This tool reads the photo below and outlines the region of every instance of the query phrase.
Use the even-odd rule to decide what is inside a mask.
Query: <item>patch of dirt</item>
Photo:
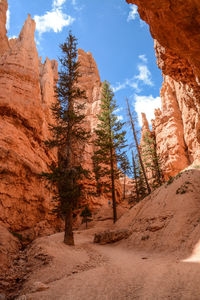
[[[22,296],[21,300],[95,300],[122,300],[126,299],[155,300],[177,299],[186,300],[199,300],[200,290],[200,180],[200,172],[196,170],[190,170],[181,174],[169,184],[165,184],[127,212],[113,225],[111,218],[112,212],[111,208],[106,208],[106,215],[104,219],[104,210],[100,211],[96,216],[90,229],[82,229],[75,232],[75,247],[66,246],[63,242],[63,233],[56,234],[38,239],[22,253],[17,265],[22,266],[24,284],[20,288],[18,295]],[[107,245],[93,244],[94,235],[108,229],[112,232],[120,232],[127,229],[131,234],[127,239]],[[180,187],[184,187],[187,192],[179,193]]]
[[[97,245],[92,243],[93,235],[94,231],[86,230],[75,233],[76,243],[77,246],[71,247],[64,245],[62,250],[58,251],[55,240],[60,244],[62,243],[63,235],[56,235],[48,238],[48,244],[51,239],[51,253],[54,253],[54,257],[48,266],[40,268],[37,272],[37,277],[33,273],[26,282],[26,286],[20,293],[28,300],[62,300],[67,299],[72,300],[100,300],[104,299],[111,300],[138,299],[153,300],[157,299],[162,300],[170,299],[199,300],[200,290],[199,280],[200,276],[200,264],[186,261],[182,261],[178,255],[155,254],[151,252],[139,251],[127,249],[124,244],[120,242],[108,245]],[[45,287],[45,290],[35,290],[36,282],[39,288]],[[63,256],[63,249],[66,248],[66,256]],[[60,265],[55,262],[62,261],[62,270]],[[49,280],[49,273],[51,269],[51,280]]]

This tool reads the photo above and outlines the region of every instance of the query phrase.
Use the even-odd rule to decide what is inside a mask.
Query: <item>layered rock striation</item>
[[[188,149],[185,140],[185,135],[183,123],[182,116],[177,99],[177,94],[174,92],[175,88],[175,84],[173,80],[169,77],[165,76],[163,85],[161,90],[162,108],[162,112],[159,108],[155,112],[155,119],[153,122],[153,130],[155,134],[156,140],[157,152],[160,158],[165,177],[167,179],[171,176],[175,175],[185,168],[190,164],[190,158],[189,160]]]
[[[138,11],[142,19],[149,24],[151,34],[155,41],[155,48],[158,66],[162,71],[164,78],[163,86],[161,92],[162,109],[155,112],[156,117],[153,125],[156,135],[156,140],[158,148],[158,152],[163,160],[163,169],[167,177],[174,175],[187,166],[192,163],[198,163],[200,159],[200,125],[199,121],[200,113],[200,103],[199,99],[200,89],[200,56],[199,52],[200,44],[200,30],[199,32],[200,20],[199,16],[200,8],[200,2],[187,0],[173,1],[164,0],[160,1],[152,0],[148,1],[142,0],[127,0],[127,2],[138,5]]]
[[[39,59],[34,39],[35,23],[29,15],[20,33],[19,38],[7,41],[6,30],[1,30],[0,50],[1,48],[0,61],[0,158],[1,163],[0,168],[0,222],[13,231],[19,231],[29,235],[31,239],[39,234],[51,232],[60,229],[60,222],[53,216],[48,214],[52,207],[50,200],[52,194],[51,189],[41,180],[40,175],[42,171],[47,171],[49,162],[56,159],[56,153],[47,149],[43,141],[49,136],[48,123],[52,122],[50,107],[54,100],[54,86],[58,77],[57,62],[47,60],[43,65]],[[1,1],[0,6],[6,9],[0,11],[2,18],[0,18],[0,29],[5,28],[7,1]]]

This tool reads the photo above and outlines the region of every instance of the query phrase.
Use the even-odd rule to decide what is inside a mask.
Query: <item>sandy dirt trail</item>
[[[200,300],[200,263],[194,263],[184,262],[180,260],[175,256],[167,256],[163,254],[156,254],[140,252],[127,249],[123,243],[108,245],[97,245],[92,243],[93,237],[92,231],[83,231],[76,235],[76,249],[88,257],[85,262],[77,264],[70,273],[64,272],[62,276],[57,277],[53,280],[44,282],[50,287],[44,291],[26,294],[28,299],[37,300],[66,300],[116,300],[131,299],[154,300],[169,299]],[[67,264],[63,264],[63,268],[67,268]],[[40,281],[40,273],[38,273],[38,280]],[[56,254],[59,257],[59,248]],[[56,276],[56,267],[54,271]]]

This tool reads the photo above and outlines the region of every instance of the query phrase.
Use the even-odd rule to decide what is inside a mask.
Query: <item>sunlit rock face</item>
[[[140,145],[142,146],[143,143],[145,143],[145,138],[147,135],[147,133],[150,137],[151,136],[151,132],[150,130],[148,121],[145,113],[142,113],[142,123],[141,136]]]
[[[78,61],[80,65],[79,72],[81,76],[79,79],[78,85],[81,89],[86,91],[86,98],[84,112],[85,116],[85,120],[83,125],[86,130],[90,132],[91,138],[84,145],[82,161],[83,161],[83,166],[91,172],[91,180],[85,180],[85,187],[86,193],[84,193],[83,201],[89,204],[91,208],[96,208],[102,205],[107,204],[110,197],[111,196],[102,192],[100,196],[95,196],[91,194],[87,194],[89,189],[92,193],[96,191],[96,184],[93,169],[92,157],[94,153],[95,148],[93,142],[95,136],[95,132],[94,132],[97,127],[98,122],[98,115],[101,111],[101,96],[102,84],[100,78],[98,69],[95,61],[91,53],[89,52],[86,53],[84,50],[80,49],[78,51]],[[117,202],[121,199],[122,190],[121,186],[120,181],[116,181],[116,192]]]
[[[161,91],[162,109],[156,111],[156,117],[154,125],[159,153],[164,163],[163,167],[166,177],[175,175],[190,163],[199,162],[200,158],[200,124],[199,120],[200,108],[200,102],[199,98],[200,92],[200,33],[199,29],[200,25],[200,20],[199,16],[200,10],[200,2],[188,0],[171,1],[165,0],[160,1],[152,0],[127,0],[128,3],[136,4],[141,18],[149,24],[151,34],[155,41],[155,49],[158,65],[164,76],[164,82]]]
[[[6,14],[8,7],[7,0],[0,0],[0,54],[9,49],[8,39],[6,33],[7,33],[6,28]]]
[[[166,76],[161,91],[162,111],[158,109],[155,112],[155,119],[153,122],[153,129],[155,133],[156,138],[157,152],[161,160],[161,164],[166,180],[170,177],[175,175],[188,166],[189,162],[187,147],[185,142],[184,135],[184,129],[183,125],[182,116],[177,99],[177,95],[174,91],[175,87],[174,81]]]
[[[55,100],[55,85],[58,79],[58,61],[46,59],[44,65],[38,55],[34,38],[35,28],[35,22],[28,16],[18,38],[8,40],[5,30],[7,1],[1,0],[0,5],[0,223],[15,232],[19,232],[31,239],[39,235],[51,233],[62,229],[62,222],[50,213],[53,207],[51,200],[53,195],[52,187],[40,177],[41,172],[48,171],[48,165],[53,161],[57,161],[57,154],[55,150],[49,150],[45,145],[44,141],[50,138],[49,124],[53,123],[51,107]],[[97,115],[100,111],[101,83],[97,67],[91,53],[86,53],[79,49],[78,56],[81,76],[78,83],[80,88],[86,90],[87,97],[85,111],[86,119],[83,125],[92,134],[97,125]],[[83,202],[89,204],[91,208],[96,208],[108,202],[108,195],[97,197],[85,193]],[[94,148],[91,143],[86,143],[81,151],[86,150],[82,156],[82,163],[92,171],[92,158]],[[92,180],[85,180],[85,189],[95,189],[94,175]],[[118,199],[121,194],[121,185],[119,184],[117,191]]]
[[[150,153],[150,149],[154,150],[154,147],[152,143],[151,145],[147,143],[147,139],[154,139],[154,132],[151,131],[149,125],[147,118],[145,113],[142,113],[142,122],[141,135],[140,144],[141,154],[147,178],[148,178],[149,184],[152,184],[152,181],[153,175],[151,167],[147,166],[152,164],[152,157]]]
[[[19,231],[32,238],[38,235],[55,231],[61,228],[60,223],[55,216],[50,215],[49,211],[53,208],[50,199],[52,195],[51,189],[40,179],[39,174],[43,171],[47,171],[48,163],[56,159],[56,152],[50,151],[44,146],[44,141],[49,136],[48,123],[52,121],[50,107],[54,100],[54,86],[58,77],[57,62],[47,60],[43,65],[39,59],[34,39],[35,23],[29,15],[18,38],[7,41],[5,26],[7,5],[6,1],[0,1],[0,33],[1,37],[0,68],[0,163],[0,222],[13,231]]]
[[[174,105],[178,108],[175,110],[180,112],[180,115],[177,121],[177,127],[180,128],[180,123],[182,123],[183,131],[181,133],[179,128],[179,137],[182,133],[183,136],[187,158],[189,163],[198,162],[200,159],[200,135],[199,131],[200,127],[200,123],[199,119],[200,113],[200,103],[199,98],[200,92],[200,88],[198,80],[194,80],[195,74],[190,67],[190,66],[185,60],[185,66],[180,66],[181,61],[177,58],[176,62],[171,60],[171,57],[163,55],[164,49],[155,40],[155,46],[157,57],[158,66],[160,67],[164,74],[166,74],[169,68],[168,74],[170,75],[164,76],[164,81],[163,86],[161,90],[162,112],[163,116],[167,113],[168,109],[172,100],[170,99],[174,98]],[[172,66],[171,73],[170,70],[170,66]],[[168,94],[171,95],[168,98]]]

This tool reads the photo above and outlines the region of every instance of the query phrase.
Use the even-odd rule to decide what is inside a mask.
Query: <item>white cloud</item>
[[[148,29],[148,26],[146,22],[141,19],[137,10],[137,6],[135,5],[131,5],[130,11],[127,18],[127,22],[133,21],[137,19],[138,20],[139,20],[140,27],[142,28],[147,27]]]
[[[53,6],[54,8],[59,7],[60,7],[67,1],[65,0],[54,0],[53,2]]]
[[[118,121],[123,121],[124,117],[121,115],[116,115],[119,113],[123,110],[123,107],[121,107],[117,108],[115,111],[114,109],[114,113],[116,116]]]
[[[119,108],[117,108],[114,112],[115,114],[123,110],[123,108],[121,107]]]
[[[112,89],[114,93],[119,91],[125,88],[126,88],[127,84],[126,86],[126,82],[123,83],[117,82],[115,86],[111,86]]]
[[[152,86],[154,85],[151,79],[151,73],[146,65],[138,65],[139,74],[136,76],[134,77],[137,79],[147,85]]]
[[[39,46],[40,46],[40,40],[36,38],[35,39],[36,45]]]
[[[10,11],[8,8],[6,15],[7,20],[6,25],[6,29],[9,30],[10,26]]]
[[[118,82],[114,85],[111,86],[112,89],[114,93],[126,88],[130,88],[134,89],[136,93],[137,93],[141,92],[140,83],[142,83],[146,85],[153,86],[154,84],[152,80],[151,72],[149,70],[146,64],[147,64],[148,61],[146,55],[144,54],[142,54],[137,57],[143,62],[137,66],[139,73],[140,74],[136,75],[129,79],[126,79],[122,82]]]
[[[11,36],[8,37],[10,41],[10,39],[14,39],[18,38],[18,37],[14,35],[12,36]]]
[[[135,77],[131,79],[127,79],[123,82],[122,83],[118,82],[114,85],[116,86],[111,86],[112,89],[114,93],[119,91],[128,87],[130,87],[134,89],[135,89],[136,92],[139,92],[140,90],[138,86],[138,84],[135,80]]]
[[[69,26],[73,23],[75,19],[72,17],[64,13],[62,9],[62,5],[67,1],[65,0],[53,0],[52,5],[52,9],[51,11],[47,11],[44,15],[40,16],[36,15],[35,14],[34,19],[36,23],[36,29],[39,33],[40,37],[44,32],[54,31],[55,33],[60,32],[62,31],[63,27]]]
[[[137,8],[137,6],[135,5],[131,5],[131,7],[127,20],[129,22],[136,19],[138,15]]]
[[[144,62],[145,63],[149,62],[148,61],[147,58],[145,54],[140,55],[138,56],[140,60]]]
[[[135,82],[133,78],[132,80],[130,80],[128,81],[128,85],[132,88],[136,90],[136,92],[140,92],[141,90],[140,88],[139,90],[138,82]]]
[[[117,115],[117,120],[119,121],[123,121],[123,116],[121,115]]]
[[[62,31],[63,27],[71,25],[74,21],[75,19],[70,16],[63,13],[61,9],[55,9],[51,11],[48,11],[45,15],[41,16],[34,16],[34,19],[36,23],[36,29],[39,33],[41,35],[46,32],[53,31],[56,33]]]
[[[161,108],[161,101],[160,97],[155,97],[155,99],[152,95],[146,96],[140,96],[136,94],[135,96],[134,94],[135,103],[133,103],[136,112],[138,116],[139,125],[142,126],[142,118],[141,114],[142,112],[146,114],[147,119],[150,124],[151,122],[151,120],[154,119],[154,110],[157,108]]]
[[[80,12],[82,9],[83,11],[84,5],[79,5],[77,4],[77,0],[71,0],[71,2],[75,10]]]

